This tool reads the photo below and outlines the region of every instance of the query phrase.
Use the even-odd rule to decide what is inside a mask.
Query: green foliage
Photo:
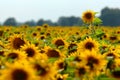
[[[96,17],[93,22],[94,27],[95,26],[98,26],[102,24],[102,20],[101,19]]]

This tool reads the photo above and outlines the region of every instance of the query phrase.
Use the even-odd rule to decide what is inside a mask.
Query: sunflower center
[[[3,30],[0,30],[0,36],[2,36],[4,32]]]
[[[37,36],[37,33],[34,33],[31,35],[36,36]]]
[[[58,78],[56,79],[58,80],[65,80],[61,77],[60,77]]]
[[[107,35],[103,35],[104,38],[107,38]]]
[[[38,71],[38,75],[42,76],[46,75],[47,71],[46,72],[45,68],[41,67],[39,64],[35,64],[34,68]]]
[[[101,48],[105,50],[107,47],[108,46],[101,46],[103,47]]]
[[[58,39],[55,43],[55,44],[57,47],[62,46],[64,46],[65,45],[63,41],[60,39]]]
[[[90,13],[86,13],[85,16],[87,19],[91,19],[92,18],[92,14]]]
[[[47,55],[49,57],[60,57],[60,56],[59,52],[53,49],[54,50],[48,50]]]
[[[107,57],[113,57],[114,59],[115,55],[113,53],[109,53],[108,55],[107,53]]]
[[[82,61],[77,55],[74,60],[74,61],[78,61],[78,62]]]
[[[17,53],[10,53],[9,55],[8,53],[8,58],[15,59],[19,56],[18,55]]]
[[[86,69],[83,67],[82,67],[78,69],[79,71],[79,75],[84,75],[86,73]]]
[[[13,46],[15,49],[19,49],[20,47],[21,46],[25,44],[24,40],[23,40],[20,38],[15,38],[13,42]]]
[[[113,77],[118,78],[120,78],[120,71],[113,71],[112,73]]]
[[[17,69],[13,71],[12,74],[12,80],[28,80],[28,76],[27,72],[21,69]]]
[[[0,56],[4,56],[4,51],[0,51]]]
[[[98,59],[95,58],[91,56],[89,58],[88,56],[88,61],[87,65],[91,67],[89,68],[93,69],[94,66],[92,65],[96,64],[96,66],[99,62]]]
[[[110,40],[116,40],[118,38],[116,36],[112,36],[111,35]]]
[[[35,51],[31,48],[28,48],[24,51],[26,51],[28,57],[33,57],[35,55]]]
[[[39,27],[36,29],[39,31],[41,31],[41,28]]]
[[[95,45],[91,42],[87,42],[85,45],[85,48],[91,50],[92,50],[92,49],[94,46]]]
[[[43,36],[40,37],[42,41],[44,39],[46,38]]]
[[[65,67],[65,64],[62,62],[58,64],[59,68],[61,69]]]

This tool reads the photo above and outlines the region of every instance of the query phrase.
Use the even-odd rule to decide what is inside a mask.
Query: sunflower
[[[22,51],[16,50],[11,50],[7,52],[6,53],[5,55],[7,60],[18,61],[20,61],[21,63],[21,61],[26,59],[27,55]]]
[[[92,52],[86,51],[82,53],[81,56],[83,63],[87,64],[85,65],[89,67],[90,73],[91,74],[96,73],[96,75],[99,75],[99,71],[105,68],[107,62],[103,55],[102,55],[99,53],[95,51],[90,51]],[[99,66],[99,67],[98,68],[98,66]]]
[[[112,35],[110,36],[109,37],[109,41],[112,43],[118,42],[120,39],[118,35]]]
[[[14,49],[20,49],[22,45],[23,46],[26,42],[24,39],[23,40],[21,35],[13,34],[15,35],[11,35],[8,41],[9,41],[9,43],[8,47]]]
[[[49,58],[62,58],[66,56],[62,53],[61,52],[60,50],[51,48],[50,46],[45,46],[44,49],[45,53],[48,57]]]
[[[54,38],[52,42],[53,42],[54,45],[58,48],[63,47],[64,49],[67,45],[67,42],[65,41],[66,40],[61,37],[57,37],[59,38]]]
[[[55,67],[56,65],[57,70],[61,72],[62,71],[66,69],[67,67],[67,62],[66,64],[65,59],[60,59],[54,62]]]
[[[54,77],[57,79],[54,80],[66,80],[68,78],[68,74],[58,74]]]
[[[86,77],[86,75],[89,71],[89,67],[85,65],[81,64],[78,63],[76,66],[75,73],[75,77],[81,78],[79,79],[82,80]]]
[[[94,21],[95,13],[95,12],[91,10],[89,10],[85,11],[82,15],[82,20],[86,23],[92,23]]]
[[[111,58],[114,59],[120,58],[120,55],[115,51],[109,51],[103,54],[106,58],[107,59]]]
[[[21,46],[21,50],[25,52],[26,55],[27,53],[27,57],[30,58],[34,58],[38,56],[39,56],[39,52],[38,47],[37,47],[33,44],[27,43],[29,44],[25,44],[24,46]]]
[[[0,56],[4,57],[5,53],[5,51],[4,50],[0,50]]]
[[[40,36],[39,33],[40,32],[35,31],[37,32],[32,32],[31,36],[34,38],[38,38]]]
[[[40,26],[36,26],[35,28],[37,31],[41,31],[41,27]]]
[[[39,39],[41,40],[45,40],[46,39],[46,35],[40,35]]]
[[[43,24],[42,27],[47,28],[50,26],[47,24]]]
[[[89,51],[96,50],[94,51],[99,51],[99,43],[95,40],[90,37],[88,38],[86,38],[83,42],[82,40],[79,44],[78,42],[78,51],[81,52],[88,50]]]
[[[7,64],[7,68],[5,68],[5,69],[1,71],[1,78],[0,76],[1,79],[0,80],[34,80],[35,78],[35,73],[33,69],[31,68],[29,68],[31,67],[27,65],[23,65],[19,63],[16,63],[12,64]]]
[[[0,30],[0,37],[2,37],[4,33],[4,31],[2,30]]]
[[[120,80],[120,70],[119,69],[117,70],[117,69],[110,72],[110,71],[107,72],[107,76],[114,80]]]
[[[41,60],[33,62],[32,66],[37,75],[37,79],[35,80],[54,80],[54,77],[57,73],[55,66],[51,66],[53,65],[45,61]]]

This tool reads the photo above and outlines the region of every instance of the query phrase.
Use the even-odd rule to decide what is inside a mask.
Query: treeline
[[[63,16],[59,18],[58,21],[54,22],[50,21],[52,20],[47,20],[41,19],[36,22],[33,20],[27,21],[23,23],[17,22],[15,18],[12,17],[7,19],[8,20],[4,20],[6,21],[2,24],[0,25],[7,26],[18,26],[22,25],[35,26],[40,26],[44,24],[47,24],[51,26],[82,26],[83,24],[82,19],[79,17],[74,17],[76,16],[67,17]],[[106,7],[102,9],[101,11],[101,15],[99,17],[101,20],[102,18],[103,24],[101,25],[106,26],[120,26],[120,9],[114,8],[110,8]]]

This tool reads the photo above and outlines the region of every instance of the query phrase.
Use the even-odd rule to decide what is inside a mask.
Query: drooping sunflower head
[[[94,19],[95,15],[95,12],[91,10],[89,10],[85,11],[82,15],[82,18],[83,22],[88,23],[92,23]]]

